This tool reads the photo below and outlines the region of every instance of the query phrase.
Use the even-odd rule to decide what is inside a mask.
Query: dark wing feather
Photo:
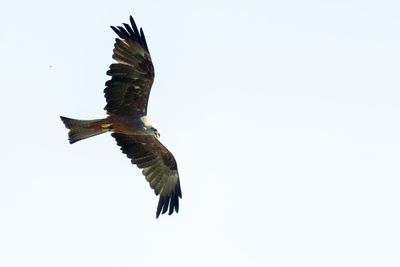
[[[171,152],[154,136],[135,136],[116,133],[112,133],[112,135],[116,140],[118,145],[121,147],[121,151],[130,158],[132,163],[136,165],[140,168],[147,181],[150,183],[150,187],[154,190],[156,195],[160,195],[156,215],[157,219],[161,213],[163,214],[167,212],[170,216],[174,211],[179,212],[179,200],[182,196],[180,185],[179,176],[175,159]]]
[[[151,88],[154,78],[154,69],[143,31],[138,29],[132,17],[130,18],[132,26],[124,23],[124,27],[118,26],[117,27],[111,26],[113,30],[118,36],[114,44],[113,57],[118,63],[112,64],[106,74],[112,77],[106,82],[106,86],[104,92],[107,103],[105,109],[109,114],[139,116],[147,115],[147,106]]]

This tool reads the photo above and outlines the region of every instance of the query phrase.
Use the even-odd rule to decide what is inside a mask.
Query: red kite
[[[112,57],[118,62],[111,64],[107,73],[112,78],[105,83],[104,93],[107,103],[105,107],[108,116],[104,119],[90,120],[78,120],[64,117],[60,117],[68,130],[70,144],[102,133],[111,132],[122,152],[140,169],[156,195],[160,195],[156,213],[156,217],[167,212],[170,216],[174,211],[179,212],[179,200],[182,196],[176,160],[172,154],[159,140],[160,134],[147,120],[147,105],[154,78],[154,69],[149,51],[142,28],[138,29],[131,15],[130,18],[131,25],[124,23],[124,27],[110,27],[118,36],[115,41]]]

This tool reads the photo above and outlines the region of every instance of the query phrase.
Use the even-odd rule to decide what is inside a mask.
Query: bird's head
[[[148,133],[149,133],[155,136],[156,138],[160,138],[160,134],[156,128],[152,126],[149,126],[147,129]]]
[[[148,135],[152,135],[159,139],[160,135],[158,131],[155,127],[150,124],[147,118],[147,116],[143,116],[138,119],[140,119],[141,127],[143,127]]]

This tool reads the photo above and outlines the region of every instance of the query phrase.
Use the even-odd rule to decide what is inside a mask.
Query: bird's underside
[[[69,140],[71,144],[84,139],[106,132],[111,132],[122,152],[140,169],[156,195],[160,195],[156,213],[156,217],[168,211],[169,215],[179,211],[179,200],[182,196],[176,160],[172,154],[158,139],[159,135],[157,130],[147,122],[147,106],[151,88],[154,78],[154,70],[147,44],[142,29],[138,30],[132,17],[130,17],[131,25],[123,23],[124,27],[111,27],[118,36],[114,43],[113,58],[118,62],[111,64],[107,74],[112,78],[107,81],[104,92],[107,103],[105,107],[108,115],[105,119],[89,120],[78,120],[62,117],[61,119],[69,131]]]

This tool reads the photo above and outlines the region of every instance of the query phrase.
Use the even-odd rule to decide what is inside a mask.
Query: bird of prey
[[[119,36],[115,40],[112,58],[118,62],[110,65],[106,75],[112,76],[105,84],[104,94],[107,103],[104,109],[107,111],[107,117],[103,119],[87,120],[78,120],[64,117],[60,117],[68,130],[69,142],[73,143],[102,133],[111,132],[122,152],[140,169],[156,195],[160,195],[156,213],[156,218],[168,211],[169,215],[179,210],[179,200],[182,196],[176,160],[172,154],[159,140],[160,134],[149,122],[147,116],[147,105],[154,78],[154,70],[150,54],[142,28],[138,29],[132,16],[129,17],[131,25],[124,23],[120,26],[110,28]]]

